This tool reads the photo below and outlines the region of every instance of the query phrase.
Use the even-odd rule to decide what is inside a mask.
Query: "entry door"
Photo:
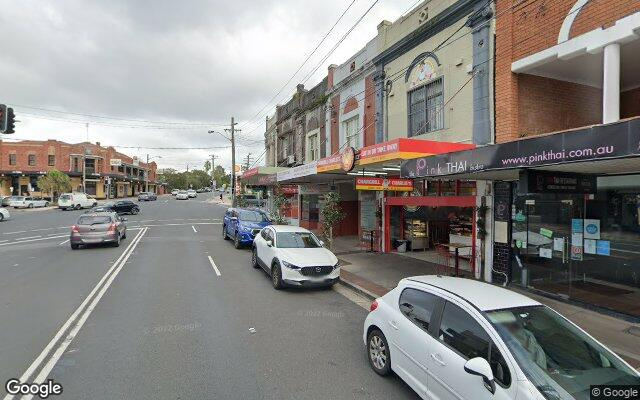
[[[581,231],[576,236],[576,227],[572,221],[582,219],[583,206],[580,196],[567,196],[556,200],[520,199],[516,204],[516,211],[513,217],[512,245],[516,259],[513,266],[514,270],[514,275],[513,279],[524,286],[530,286],[546,292],[567,297],[571,296],[571,283],[576,273],[576,261],[582,260],[583,254]]]

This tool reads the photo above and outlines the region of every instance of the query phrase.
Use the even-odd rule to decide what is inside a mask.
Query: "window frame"
[[[437,317],[437,327],[435,324],[436,320],[432,325],[430,322],[430,330],[433,326],[435,334],[434,337],[438,343],[444,346],[466,361],[470,360],[455,348],[451,346],[439,338],[439,332],[446,305],[449,303],[463,311],[469,317],[483,330],[489,339],[489,346],[486,361],[490,362],[493,347],[496,348],[504,361],[509,375],[509,385],[506,385],[494,378],[494,381],[502,388],[507,389],[511,387],[516,375],[510,361],[508,361],[500,347],[496,344],[496,340],[478,318],[477,318],[462,305],[449,299],[442,298],[441,308],[438,310]],[[506,351],[509,352],[508,347],[504,346]],[[502,340],[498,334],[497,339]],[[482,315],[482,316],[486,321],[486,316]],[[482,314],[480,310],[477,311]]]
[[[48,166],[52,167],[55,166],[55,155],[49,154],[48,156],[47,163],[48,161]]]
[[[358,128],[359,124],[359,114],[352,117],[346,119],[342,122],[344,129],[344,141],[343,146],[348,145],[352,147],[357,150],[361,148],[360,137],[360,129]],[[354,127],[354,131],[353,135],[349,136],[348,128],[353,122]],[[349,140],[351,137],[355,137],[355,143],[352,145]]]
[[[15,153],[10,153],[9,156],[9,165],[13,165],[13,166],[17,165],[17,154]]]
[[[440,131],[445,129],[445,121],[444,117],[445,107],[444,108],[445,102],[444,98],[445,92],[445,83],[444,76],[442,75],[414,88],[407,92],[407,128],[409,138]],[[425,124],[427,127],[430,117],[428,103],[430,98],[428,95],[428,88],[432,85],[436,84],[440,81],[441,83],[441,90],[437,96],[432,96],[431,99],[438,97],[442,98],[440,105],[441,109],[439,115],[440,122],[435,129],[424,130],[423,133],[421,129],[417,131],[418,133],[414,133],[412,127],[412,116],[419,113],[424,112],[425,116]],[[420,91],[424,91],[424,97],[422,101],[424,103],[424,107],[421,111],[412,112],[412,95]]]
[[[437,340],[437,333],[440,325],[440,319],[446,300],[440,296],[434,293],[410,286],[404,288],[398,297],[398,308],[403,317],[410,321],[413,324],[426,333],[433,337]],[[429,328],[426,330],[418,325],[410,318],[400,309],[402,296],[408,290],[416,291],[424,294],[429,295],[434,297],[436,301],[434,305],[429,323]]]

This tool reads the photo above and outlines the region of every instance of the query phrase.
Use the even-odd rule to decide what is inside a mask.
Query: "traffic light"
[[[7,128],[7,106],[3,104],[0,104],[0,133],[5,133],[5,132]]]
[[[4,104],[0,104],[0,133],[11,134],[15,132],[15,115],[13,109],[8,107]]]
[[[10,134],[14,133],[15,131],[15,115],[13,109],[14,108],[8,108],[7,115],[7,123],[5,133]]]

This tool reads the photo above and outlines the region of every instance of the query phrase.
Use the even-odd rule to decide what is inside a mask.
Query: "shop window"
[[[444,108],[443,79],[440,78],[428,84],[420,87],[409,92],[409,136],[416,136],[422,134],[439,130],[444,128]]]
[[[48,166],[55,166],[55,155],[48,155]]]
[[[438,185],[439,181],[425,181],[426,186],[425,195],[430,196],[437,196],[438,194]]]
[[[16,165],[17,161],[17,155],[15,154],[10,154],[9,157],[9,165]]]
[[[355,117],[348,120],[343,123],[344,127],[345,137],[345,147],[352,147],[355,149],[360,149],[360,133],[358,128],[359,120],[358,116]]]
[[[474,181],[460,181],[459,184],[459,188],[458,195],[463,196],[475,196],[476,194],[476,182]]]
[[[456,194],[456,181],[441,181],[441,195],[444,196],[455,196]]]

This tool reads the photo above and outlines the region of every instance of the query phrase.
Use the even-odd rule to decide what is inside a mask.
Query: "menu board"
[[[361,210],[361,224],[362,230],[372,230],[377,229],[377,223],[376,212],[377,208],[376,193],[374,192],[360,192]]]

